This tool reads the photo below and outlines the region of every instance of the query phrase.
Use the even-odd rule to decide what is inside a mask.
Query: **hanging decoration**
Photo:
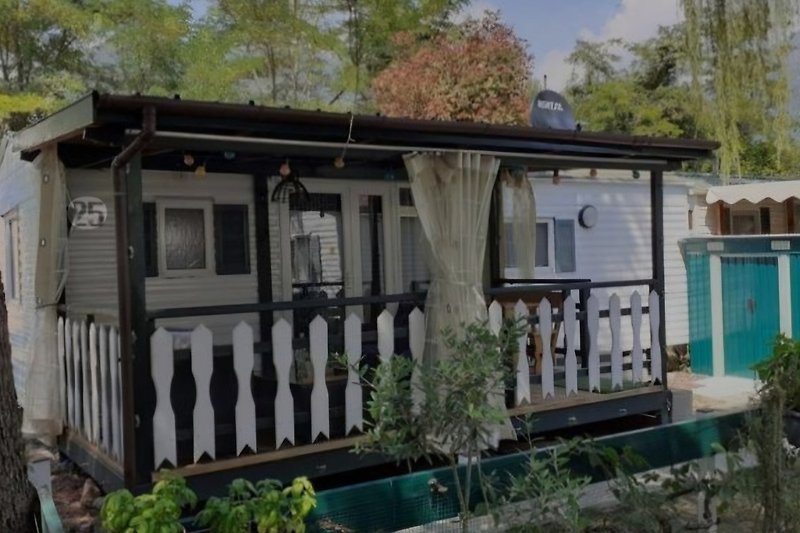
[[[287,202],[292,194],[298,194],[301,205],[306,204],[309,200],[309,194],[306,188],[300,180],[299,175],[293,172],[288,159],[279,167],[279,172],[281,179],[274,189],[271,196],[271,201],[283,203]]]
[[[183,162],[185,166],[189,167],[193,166],[195,161],[193,155],[189,153],[185,153],[183,157]]]
[[[206,176],[207,172],[206,165],[207,161],[203,161],[203,163],[202,163],[195,168],[194,173],[196,177],[202,178]]]
[[[349,144],[355,140],[352,137],[352,133],[354,120],[354,116],[351,112],[350,117],[349,126],[347,138],[344,146],[340,155],[335,158],[333,163],[335,168],[340,169],[344,168],[346,164],[345,158]]]

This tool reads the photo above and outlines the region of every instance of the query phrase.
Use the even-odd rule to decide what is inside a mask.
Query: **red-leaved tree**
[[[385,115],[424,119],[466,121],[511,124],[525,124],[530,103],[530,89],[532,70],[532,60],[526,50],[525,42],[514,34],[513,30],[499,20],[497,13],[486,13],[481,19],[467,21],[428,41],[417,43],[407,33],[395,36],[397,58],[375,78],[373,85],[378,110]]]

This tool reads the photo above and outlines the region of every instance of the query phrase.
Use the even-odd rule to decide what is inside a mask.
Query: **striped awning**
[[[775,181],[710,187],[707,192],[706,201],[709,204],[720,202],[727,204],[734,204],[741,201],[745,201],[756,204],[768,199],[778,202],[783,202],[788,199],[793,198],[800,199],[800,180],[787,180],[785,181]]]

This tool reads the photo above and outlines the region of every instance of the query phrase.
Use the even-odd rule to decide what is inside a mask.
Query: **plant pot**
[[[796,447],[800,447],[800,411],[786,410],[783,417],[785,434],[789,443]]]

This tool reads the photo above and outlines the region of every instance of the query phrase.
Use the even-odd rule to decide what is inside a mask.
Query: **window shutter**
[[[562,220],[555,220],[554,233],[556,272],[576,272],[575,244],[575,221],[567,218]]]
[[[144,244],[145,267],[146,277],[154,277],[158,276],[158,270],[157,251],[158,247],[157,232],[157,226],[156,203],[143,203],[143,222]]]
[[[214,212],[215,253],[216,273],[220,275],[243,274],[250,273],[249,248],[249,235],[248,212],[246,205],[214,205]]]

